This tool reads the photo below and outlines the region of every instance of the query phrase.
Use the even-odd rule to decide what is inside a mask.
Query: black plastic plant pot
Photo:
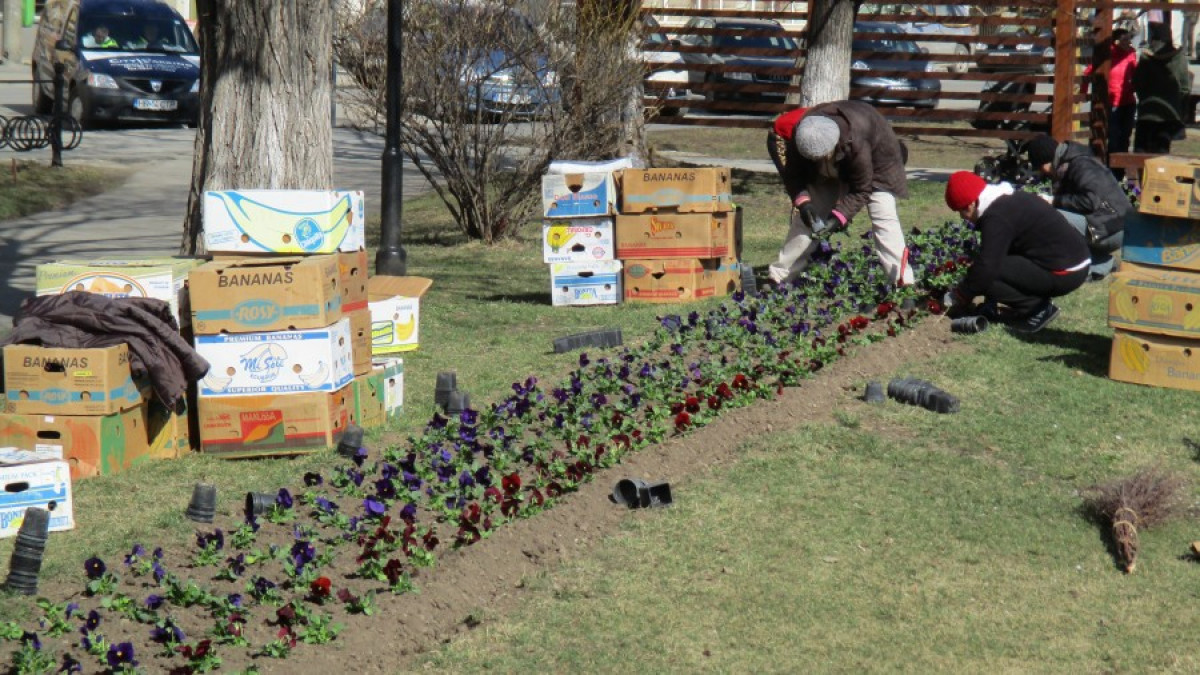
[[[194,486],[191,500],[186,510],[186,517],[194,522],[209,523],[213,522],[216,503],[216,486],[208,484],[198,483]]]
[[[7,591],[24,595],[33,595],[37,593],[38,580],[48,534],[50,515],[48,510],[33,507],[26,509],[23,521],[18,531],[10,561],[9,575],[3,585]]]
[[[362,446],[363,442],[364,432],[362,428],[355,424],[351,423],[346,427],[336,448],[337,454],[344,457],[354,457]]]
[[[245,515],[248,517],[256,517],[265,514],[275,505],[277,493],[262,493],[250,492],[246,494],[245,505]]]
[[[470,400],[468,392],[460,390],[456,390],[450,393],[445,412],[451,416],[457,416],[470,407]]]
[[[646,483],[639,479],[622,479],[617,482],[613,489],[612,496],[615,503],[631,508],[638,508],[642,506],[641,501],[642,490],[646,487]]]
[[[883,387],[881,383],[877,381],[871,381],[866,386],[863,398],[865,402],[874,404],[883,403],[886,399]]]
[[[989,324],[988,319],[983,316],[967,316],[951,320],[950,328],[952,332],[969,334],[982,332],[988,328]]]
[[[440,409],[444,411],[448,405],[450,393],[457,389],[456,372],[454,371],[438,372],[436,376],[435,393],[435,405]]]
[[[576,334],[554,339],[553,348],[555,353],[563,353],[585,348],[609,348],[623,345],[623,336],[620,328],[615,329],[605,329]]]
[[[664,481],[646,484],[639,490],[640,499],[642,507],[664,507],[669,506],[672,502],[672,497],[669,483]]]

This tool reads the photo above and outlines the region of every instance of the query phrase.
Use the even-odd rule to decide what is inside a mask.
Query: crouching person
[[[1068,223],[1086,238],[1091,257],[1090,280],[1101,280],[1112,271],[1114,263],[1112,253],[1120,249],[1123,242],[1123,231],[1126,217],[1134,211],[1130,201],[1109,169],[1093,156],[1089,148],[1071,141],[1059,143],[1046,134],[1032,138],[1027,147],[1030,161],[1034,169],[1053,180],[1053,205],[1062,212]]]
[[[892,284],[913,284],[913,274],[907,263],[907,252],[895,201],[908,196],[903,147],[885,118],[870,105],[859,101],[836,101],[793,110],[777,119],[768,135],[768,149],[793,206],[787,237],[776,262],[769,266],[769,277],[775,284],[794,279],[807,265],[816,243],[812,238],[841,230],[865,206],[870,217],[876,252]]]
[[[1003,304],[1011,310],[1010,324],[1017,330],[1036,333],[1058,316],[1059,309],[1050,300],[1078,289],[1087,279],[1091,262],[1085,241],[1053,206],[1032,193],[1016,191],[1008,184],[990,185],[972,172],[958,171],[950,177],[944,194],[947,205],[965,219],[976,224],[981,234],[981,244],[962,282],[946,296],[947,311],[952,317],[971,313],[973,298],[983,295],[986,303],[978,312],[992,319],[1000,319],[997,304]]]

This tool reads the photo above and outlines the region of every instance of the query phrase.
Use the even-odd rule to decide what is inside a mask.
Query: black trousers
[[[1032,314],[1047,299],[1066,295],[1077,289],[1086,281],[1089,271],[1089,267],[1064,275],[1057,275],[1043,268],[1027,258],[1016,256],[1007,256],[1002,262],[999,276],[984,293],[987,300],[1003,304],[1011,308],[1021,316]]]

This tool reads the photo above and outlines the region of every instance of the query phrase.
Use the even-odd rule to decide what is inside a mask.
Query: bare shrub
[[[640,90],[643,69],[633,48],[633,13],[598,9],[611,3],[596,3],[595,20],[581,23],[574,9],[548,2],[534,5],[516,0],[407,0],[403,52],[403,102],[400,126],[401,149],[425,176],[467,236],[490,244],[513,234],[539,207],[540,177],[552,158],[589,159],[609,158],[628,148],[628,135],[640,132]],[[359,89],[345,102],[360,125],[381,130],[386,113],[386,1],[368,0],[360,7],[341,7],[335,49],[340,63]]]

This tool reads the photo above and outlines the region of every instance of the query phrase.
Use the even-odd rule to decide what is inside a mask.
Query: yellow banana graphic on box
[[[209,193],[219,197],[230,217],[246,239],[265,250],[283,253],[307,253],[336,251],[353,222],[352,195],[346,194],[327,210],[308,212],[285,211],[251,199],[235,191]],[[321,223],[332,223],[327,227],[322,227]]]
[[[1126,291],[1119,291],[1113,290],[1114,298],[1118,316],[1125,321],[1132,323],[1137,321],[1137,311],[1131,294]]]
[[[1125,335],[1119,335],[1117,338],[1121,358],[1125,365],[1131,370],[1138,373],[1145,373],[1148,368],[1148,357],[1139,342]]]
[[[1200,308],[1193,308],[1184,315],[1183,320],[1183,327],[1188,330],[1193,330],[1200,329]]]
[[[547,232],[547,241],[554,253],[557,253],[568,237],[567,229],[567,225],[552,225]]]
[[[398,323],[395,324],[395,335],[396,341],[401,343],[410,340],[416,328],[415,314],[410,314],[407,323],[402,324]]]

